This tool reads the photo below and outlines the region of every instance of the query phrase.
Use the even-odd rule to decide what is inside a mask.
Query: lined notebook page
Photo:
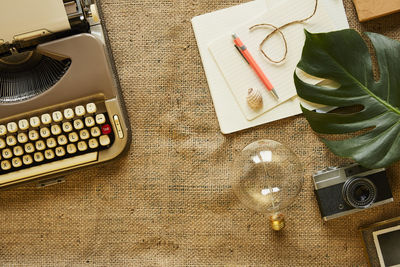
[[[288,52],[286,60],[279,64],[269,62],[262,54],[259,50],[259,45],[268,33],[272,32],[271,28],[260,29],[250,32],[249,27],[256,24],[263,23],[267,23],[280,26],[292,21],[302,19],[308,17],[312,13],[315,4],[315,0],[305,0],[301,1],[289,1],[270,9],[258,17],[246,22],[241,26],[229,32],[209,45],[209,50],[217,64],[238,104],[242,112],[248,121],[252,120],[291,98],[297,95],[293,79],[293,74],[296,66],[301,57],[301,54],[305,39],[304,28],[311,32],[325,32],[334,30],[335,26],[323,5],[319,5],[317,12],[311,19],[304,23],[295,24],[288,27],[283,30],[288,46]],[[251,68],[244,60],[234,46],[233,42],[232,33],[237,33],[240,38],[247,47],[254,58],[271,82],[279,96],[279,102],[274,98],[271,93],[266,90],[265,86]],[[264,46],[264,51],[273,59],[280,59],[284,53],[284,44],[279,34],[275,34]],[[256,88],[261,92],[263,99],[263,107],[257,110],[251,109],[247,104],[246,96],[249,88]]]

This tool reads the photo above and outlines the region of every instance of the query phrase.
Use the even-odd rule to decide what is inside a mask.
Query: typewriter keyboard
[[[114,134],[108,116],[107,112],[99,112],[98,106],[103,104],[88,103],[85,104],[40,114],[34,114],[26,118],[2,124],[0,124],[0,176],[11,175],[17,171],[26,171],[29,176],[69,167],[91,161],[96,160],[97,152],[109,148],[114,141]]]

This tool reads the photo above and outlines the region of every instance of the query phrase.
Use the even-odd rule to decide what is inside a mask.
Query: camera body
[[[371,169],[365,168],[358,164],[353,164],[343,167],[329,167],[314,174],[313,179],[315,188],[315,192],[322,217],[325,221],[346,215],[368,208],[391,202],[393,201],[393,197],[384,168],[378,169]]]

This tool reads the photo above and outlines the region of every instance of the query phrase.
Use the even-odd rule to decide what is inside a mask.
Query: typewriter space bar
[[[42,175],[56,171],[65,170],[65,169],[80,165],[91,162],[97,160],[98,152],[89,153],[61,160],[52,162],[37,166],[0,175],[0,184],[11,183],[18,180],[23,180],[28,179],[35,176]]]

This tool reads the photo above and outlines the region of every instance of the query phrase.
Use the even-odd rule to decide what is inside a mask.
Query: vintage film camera
[[[329,167],[313,175],[313,179],[315,188],[315,192],[322,217],[325,221],[353,213],[363,209],[387,203],[392,202],[393,198],[386,174],[385,168],[377,169],[368,169],[363,167],[358,164],[352,164],[344,167]]]

